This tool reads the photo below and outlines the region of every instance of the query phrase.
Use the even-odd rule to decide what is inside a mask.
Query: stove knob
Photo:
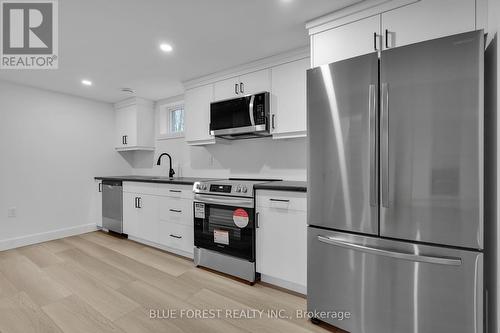
[[[247,193],[247,189],[248,191],[247,187],[243,187],[242,190],[243,193]]]
[[[236,190],[236,192],[239,192],[237,193],[241,192],[241,185],[237,185]]]
[[[202,190],[207,190],[207,185],[202,185]]]
[[[196,185],[196,189],[199,190],[201,186],[200,185],[198,182]]]

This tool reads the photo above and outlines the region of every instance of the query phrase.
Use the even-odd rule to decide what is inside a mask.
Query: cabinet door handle
[[[100,192],[102,192],[102,183],[99,183],[98,190]]]
[[[375,33],[374,31],[373,36],[374,50],[377,51],[378,51],[377,42],[377,36],[378,38],[376,31]]]
[[[181,213],[183,211],[181,210],[173,209],[169,209],[169,211],[177,213]]]
[[[242,82],[240,82],[240,91],[243,95],[244,91],[244,83]]]
[[[273,114],[271,118],[271,125],[272,129],[275,129],[275,115]]]
[[[169,190],[169,192],[177,193],[181,193],[183,191],[179,190]]]
[[[173,234],[168,235],[173,238],[180,239],[183,237],[181,236],[175,235]]]
[[[137,197],[137,207],[135,208],[142,208],[142,199],[141,197]]]
[[[127,137],[129,136],[125,135],[122,137],[122,143],[125,145],[127,145]]]
[[[138,198],[139,197],[135,197],[134,200],[134,207],[137,208],[138,208],[138,202],[137,204]]]
[[[259,214],[261,213],[257,212],[255,215],[255,224],[256,228],[259,228]]]
[[[273,198],[269,199],[270,201],[275,202],[280,202],[289,203],[290,201],[291,200],[283,199],[276,199]]]
[[[390,48],[389,41],[389,35],[390,33],[388,29],[385,29],[385,45],[386,49]]]
[[[238,94],[238,85],[236,82],[235,87],[235,94]]]

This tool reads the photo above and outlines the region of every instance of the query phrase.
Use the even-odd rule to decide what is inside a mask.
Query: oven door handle
[[[253,199],[248,198],[240,198],[223,196],[205,195],[195,194],[194,201],[202,203],[213,204],[243,207],[252,208],[254,207],[254,203]]]

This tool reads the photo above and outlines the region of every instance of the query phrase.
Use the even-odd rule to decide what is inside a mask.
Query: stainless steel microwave
[[[233,140],[260,137],[270,135],[269,121],[270,95],[268,91],[260,93],[211,103],[210,108],[210,134],[222,138]]]

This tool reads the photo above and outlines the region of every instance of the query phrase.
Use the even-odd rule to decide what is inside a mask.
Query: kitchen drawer
[[[177,198],[169,197],[159,197],[160,207],[160,220],[168,222],[183,224],[187,226],[193,227],[193,201],[188,199]]]
[[[159,243],[165,246],[175,249],[193,254],[194,242],[194,230],[192,226],[188,226],[179,224],[160,221],[159,236]]]
[[[257,190],[256,195],[256,207],[264,207],[287,210],[307,211],[307,198],[306,193],[279,191]]]
[[[192,199],[194,198],[193,191],[193,186],[191,185],[186,185],[164,184],[158,184],[158,195],[177,198]]]
[[[152,183],[130,182],[123,182],[123,192],[130,193],[157,195],[158,193],[158,184]]]

